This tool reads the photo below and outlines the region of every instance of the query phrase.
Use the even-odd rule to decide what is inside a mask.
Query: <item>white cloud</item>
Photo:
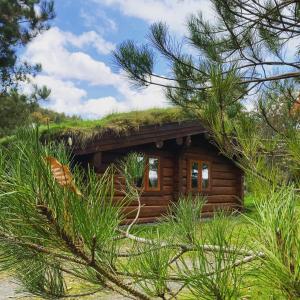
[[[110,54],[112,50],[116,49],[115,48],[115,45],[103,39],[99,34],[94,31],[89,31],[77,36],[72,33],[68,32],[64,34],[65,38],[65,42],[68,42],[74,46],[81,49],[85,47],[90,45],[94,47],[100,55],[101,54]]]
[[[73,82],[69,81],[64,81],[50,76],[44,75],[39,75],[31,81],[40,86],[45,85],[51,89],[51,93],[48,105],[49,108],[53,109],[58,112],[64,112],[70,115],[77,114],[81,113],[77,109],[81,102],[87,95],[86,91],[77,87]]]
[[[210,8],[210,2],[207,0],[92,0],[93,2],[110,6],[118,7],[124,15],[135,17],[144,20],[150,24],[159,21],[163,21],[170,25],[171,30],[180,34],[184,34],[186,31],[186,21],[188,16],[201,10],[206,18],[213,15],[213,14]]]
[[[32,63],[41,63],[43,67],[43,73],[32,79],[32,82],[40,86],[45,85],[51,89],[51,93],[48,104],[49,108],[59,112],[63,112],[69,115],[80,115],[86,118],[98,118],[112,112],[122,112],[137,109],[143,109],[153,107],[161,107],[166,105],[162,88],[153,86],[142,90],[133,90],[123,74],[113,73],[111,69],[103,62],[93,58],[87,53],[83,52],[85,46],[89,44],[95,35],[91,33],[84,34],[77,36],[71,33],[62,31],[55,27],[36,38],[27,48],[23,57]],[[119,94],[118,99],[112,96],[95,98],[89,99],[88,92],[84,89],[78,86],[82,81],[90,85],[99,86],[99,94],[101,94],[101,86],[111,86],[113,94]],[[76,48],[83,49],[83,51],[76,51],[68,48],[70,45]]]
[[[46,74],[54,76],[55,78],[72,80],[82,80],[94,85],[105,85],[114,84],[118,79],[118,78],[105,63],[94,59],[89,55],[81,51],[73,51],[68,50],[67,46],[71,45],[78,48],[83,48],[87,45],[92,44],[97,47],[98,51],[102,46],[104,52],[109,49],[105,45],[105,42],[101,47],[99,42],[102,39],[94,32],[85,33],[79,36],[76,36],[71,33],[62,31],[58,28],[54,27],[38,37],[32,42],[28,46],[24,55],[24,58],[31,63],[41,63],[44,71]]]
[[[47,107],[54,110],[58,112],[63,112],[69,115],[80,115],[86,118],[98,118],[103,116],[113,111],[118,111],[116,110],[124,111],[126,107],[120,103],[120,105],[114,97],[104,97],[96,99],[87,99],[87,92],[84,90],[77,87],[73,82],[56,79],[50,76],[40,75],[33,79],[33,82],[39,85],[46,85],[51,89],[51,93],[50,100]]]
[[[153,86],[140,90],[133,89],[125,78],[123,74],[114,73],[106,63],[100,60],[102,55],[107,55],[115,48],[114,44],[104,39],[102,35],[117,30],[117,23],[108,17],[103,9],[104,6],[119,9],[124,15],[141,19],[150,24],[157,21],[163,21],[167,23],[172,31],[180,35],[186,34],[186,21],[188,16],[201,10],[207,18],[212,16],[208,0],[88,0],[94,5],[87,10],[84,5],[80,12],[83,25],[92,30],[78,35],[54,27],[39,36],[27,46],[24,58],[31,63],[42,63],[43,73],[32,80],[35,84],[48,86],[52,92],[47,106],[55,111],[64,112],[69,115],[80,115],[86,118],[98,118],[112,112],[122,112],[132,110],[139,110],[154,107],[164,107],[168,105],[161,87]],[[90,97],[87,89],[82,88],[82,83],[99,87],[99,97]],[[101,97],[101,90],[103,86],[111,88],[111,96]],[[100,59],[97,59],[91,55],[90,49],[96,50]]]
[[[152,85],[146,88],[140,89],[133,89],[125,78],[125,74],[122,73],[121,75],[123,79],[118,86],[118,90],[124,97],[128,101],[128,105],[133,109],[137,109],[137,110],[154,107],[164,107],[168,105],[168,103],[166,99],[162,88],[159,86]],[[156,81],[157,83],[161,83],[165,82],[161,79]]]
[[[102,34],[109,33],[117,31],[118,27],[118,26],[115,21],[107,16],[105,12],[101,9],[95,9],[95,7],[93,4],[93,10],[82,9],[80,13],[81,18],[83,19],[84,25],[87,28],[92,28],[98,32]]]
[[[73,82],[56,79],[50,76],[44,75],[39,75],[31,80],[32,82],[40,86],[45,85],[51,89],[51,94],[47,104],[47,107],[58,112],[63,112],[69,115],[79,115],[88,119],[95,119],[100,118],[112,112],[126,112],[132,110],[141,110],[154,107],[164,107],[168,104],[164,100],[163,92],[160,88],[152,86],[146,89],[139,91],[132,90],[126,81],[123,81],[121,86],[117,87],[122,95],[120,101],[113,96],[94,98],[88,99],[88,93],[83,89],[77,87]]]

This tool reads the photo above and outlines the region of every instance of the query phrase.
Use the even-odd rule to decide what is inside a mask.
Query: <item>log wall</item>
[[[164,142],[162,149],[157,149],[154,143],[133,147],[107,151],[91,155],[84,160],[94,167],[96,172],[100,174],[104,172],[109,165],[116,162],[124,157],[130,152],[134,151],[143,153],[150,156],[153,155],[160,157],[161,191],[148,191],[143,193],[140,200],[142,205],[140,213],[139,222],[142,223],[153,222],[163,215],[167,214],[172,203],[178,200],[180,195],[184,195],[188,193],[188,164],[190,159],[196,159],[210,162],[211,182],[211,187],[209,191],[204,194],[206,202],[203,208],[203,217],[210,217],[214,212],[221,209],[226,210],[235,210],[241,208],[243,195],[243,176],[242,171],[235,166],[233,162],[220,155],[216,149],[201,135],[192,137],[191,145],[178,145],[175,140]],[[129,224],[135,217],[138,205],[137,201],[133,201],[125,205],[123,211]],[[123,200],[124,195],[122,192],[122,178],[116,176],[115,181],[115,196],[114,201],[117,203]]]
[[[194,159],[209,162],[210,166],[210,188],[207,192],[200,193],[206,198],[206,202],[203,208],[203,216],[211,216],[215,212],[219,210],[230,210],[228,211],[239,210],[242,208],[243,190],[243,174],[241,170],[235,166],[233,162],[218,154],[217,150],[207,145],[203,145],[201,146],[195,146],[191,147],[185,151],[181,160],[182,178],[181,193],[184,194],[190,193],[194,194],[196,192],[190,191],[189,186],[188,171],[189,161]]]

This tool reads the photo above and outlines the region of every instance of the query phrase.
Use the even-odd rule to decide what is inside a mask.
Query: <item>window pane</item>
[[[198,162],[194,162],[192,163],[191,174],[191,188],[198,188]]]
[[[149,175],[148,173],[149,181],[149,188],[158,188],[158,175],[159,159],[157,158],[149,158]]]
[[[136,187],[141,188],[143,185],[144,170],[145,166],[144,157],[142,156],[137,156],[136,169],[135,167],[134,174],[134,179]]]
[[[202,189],[204,190],[209,188],[209,168],[207,163],[202,163]]]

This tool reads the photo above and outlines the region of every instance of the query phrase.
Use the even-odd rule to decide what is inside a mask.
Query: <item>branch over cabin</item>
[[[208,217],[220,209],[230,211],[241,209],[243,200],[243,172],[230,160],[220,154],[218,150],[206,137],[207,130],[197,121],[185,121],[168,123],[160,125],[152,125],[142,126],[137,130],[122,135],[105,134],[80,148],[74,150],[76,161],[85,166],[89,165],[99,174],[103,173],[109,165],[123,158],[131,152],[143,153],[147,160],[147,168],[145,174],[143,192],[141,199],[141,209],[139,219],[140,223],[154,222],[160,217],[168,212],[170,205],[178,199],[180,195],[193,194],[200,194],[205,196],[207,200],[203,208],[203,216]],[[124,209],[128,223],[136,216],[137,202],[131,202]],[[115,202],[119,201],[124,198],[117,185],[115,191]]]

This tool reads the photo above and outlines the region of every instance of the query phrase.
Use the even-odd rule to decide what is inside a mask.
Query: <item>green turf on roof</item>
[[[65,139],[70,136],[76,144],[82,146],[88,142],[107,133],[113,134],[117,136],[125,134],[134,131],[138,131],[140,126],[149,125],[159,125],[172,122],[179,122],[190,119],[183,111],[178,108],[167,108],[165,109],[152,109],[141,111],[133,111],[126,113],[113,113],[99,120],[87,121],[89,120],[81,121],[70,121],[57,125],[53,125],[49,128],[41,128],[42,138],[44,140],[58,140]]]

